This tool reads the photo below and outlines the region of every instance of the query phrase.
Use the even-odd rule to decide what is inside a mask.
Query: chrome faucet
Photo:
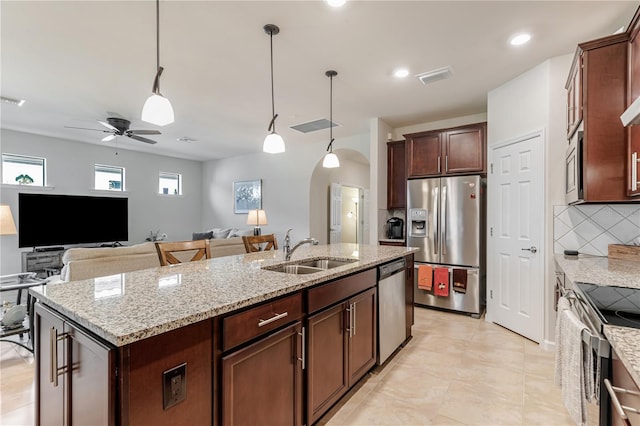
[[[318,240],[314,238],[310,237],[304,239],[299,242],[293,246],[293,248],[290,247],[290,238],[289,234],[292,229],[288,229],[285,236],[284,242],[283,251],[285,255],[285,260],[289,260],[296,249],[302,245],[307,244],[318,245]]]

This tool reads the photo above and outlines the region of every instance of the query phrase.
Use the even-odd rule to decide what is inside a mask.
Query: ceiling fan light
[[[268,134],[264,141],[263,146],[263,152],[273,154],[285,152],[285,145],[282,137],[273,131],[272,133]]]
[[[325,156],[323,160],[323,164],[322,164],[324,168],[338,168],[340,165],[337,155],[332,152],[328,152]]]
[[[107,142],[112,140],[116,138],[116,135],[112,134],[111,134],[109,135],[108,135],[102,139],[102,142]]]
[[[146,122],[160,126],[163,126],[174,122],[174,112],[170,101],[166,98],[160,95],[153,93],[146,101],[143,107],[141,120]]]

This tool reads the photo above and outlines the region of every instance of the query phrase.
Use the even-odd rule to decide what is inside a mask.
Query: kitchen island
[[[241,424],[253,418],[271,419],[270,423],[311,424],[376,364],[377,266],[396,259],[406,258],[407,316],[407,340],[412,320],[413,248],[369,245],[334,244],[322,246],[305,246],[296,251],[291,261],[287,262],[279,250],[225,257],[92,279],[32,288],[31,293],[38,301],[36,312],[36,423],[63,424],[81,419],[97,419],[102,424]],[[329,258],[345,262],[339,266],[306,274],[292,274],[269,270],[282,264]],[[340,384],[330,382],[337,368]]]

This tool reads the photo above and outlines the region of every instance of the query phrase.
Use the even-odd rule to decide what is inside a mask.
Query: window
[[[164,172],[160,172],[159,177],[159,193],[161,194],[182,195],[182,180],[180,174]]]
[[[104,165],[95,165],[95,190],[124,191],[124,168]]]
[[[11,154],[2,154],[2,184],[21,184],[35,186],[45,186],[45,158]]]

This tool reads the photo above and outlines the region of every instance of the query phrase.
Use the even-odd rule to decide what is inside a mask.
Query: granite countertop
[[[562,269],[568,279],[572,282],[584,282],[604,286],[616,286],[636,288],[640,288],[640,262],[636,262],[602,257],[585,255],[573,256],[566,256],[562,254],[554,254],[555,260]]]
[[[554,258],[569,280],[574,283],[583,282],[604,286],[615,286],[635,288],[640,289],[640,263],[636,262],[588,255],[568,256],[561,254],[555,254]],[[638,386],[640,386],[640,329],[625,327],[604,325],[604,333],[611,346],[619,356],[622,362]]]
[[[638,387],[640,387],[640,329],[630,328],[631,327],[610,326],[608,325],[604,327],[604,333],[613,348]]]
[[[343,244],[313,246],[307,245],[301,247],[294,253],[290,262],[285,262],[282,251],[278,250],[217,258],[114,275],[107,277],[38,286],[30,289],[30,293],[43,303],[116,346],[121,346],[229,312],[345,275],[371,268],[379,264],[416,252],[418,248],[390,246]],[[352,259],[356,262],[312,274],[297,275],[266,270],[262,267],[321,257]]]

